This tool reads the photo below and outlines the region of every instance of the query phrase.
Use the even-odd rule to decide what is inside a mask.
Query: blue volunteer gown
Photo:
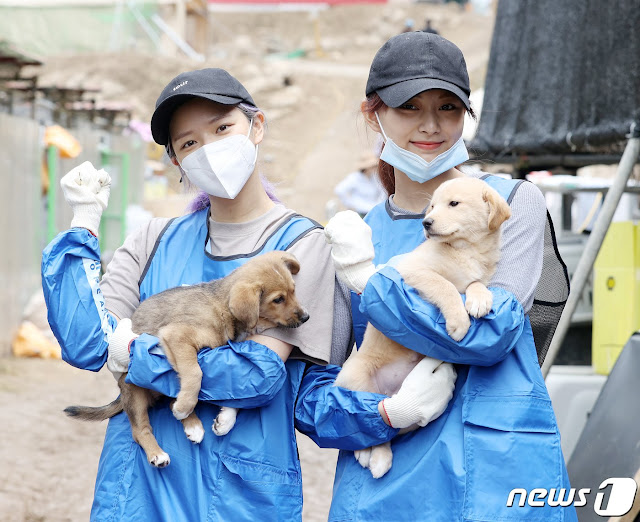
[[[97,475],[91,520],[100,521],[285,521],[301,519],[302,505],[301,475],[294,430],[294,405],[306,368],[314,366],[299,360],[282,361],[275,353],[259,343],[247,341],[199,351],[198,359],[203,371],[202,387],[196,411],[206,430],[201,444],[193,444],[186,437],[181,423],[173,417],[166,399],[150,409],[151,424],[158,442],[171,458],[170,466],[160,469],[150,466],[142,449],[133,441],[128,417],[122,412],[109,420]],[[79,368],[97,371],[106,363],[108,342],[117,322],[106,309],[99,285],[100,261],[98,240],[86,230],[75,228],[62,233],[44,250],[42,264],[42,279],[51,327],[61,346],[64,360]],[[318,225],[298,215],[284,223],[257,252],[227,258],[213,257],[204,250],[208,235],[207,209],[171,221],[161,235],[139,283],[141,300],[168,288],[198,283],[223,276],[255,255],[272,250],[284,250]],[[143,333],[132,344],[127,381],[174,398],[179,390],[178,378],[159,348],[157,338]],[[354,413],[342,417],[341,429],[354,433],[353,442],[360,447],[381,443],[391,438],[396,432],[379,421],[376,404],[382,397],[372,394],[358,394],[344,391],[339,394],[340,408]],[[225,405],[240,408],[235,427],[226,436],[218,437],[209,429],[220,407]],[[321,366],[314,374],[319,383],[325,382]],[[331,368],[328,375],[335,375],[336,367]]]
[[[561,494],[566,499],[570,487],[562,453],[557,423],[539,366],[530,323],[520,304],[511,293],[499,288],[491,288],[494,299],[491,312],[480,320],[472,319],[471,329],[462,341],[456,343],[447,335],[444,321],[438,309],[421,299],[417,292],[406,284],[393,266],[386,266],[370,278],[361,297],[352,294],[353,321],[358,346],[368,321],[394,341],[426,355],[456,364],[457,379],[453,397],[443,415],[425,427],[392,439],[393,466],[385,476],[377,480],[353,458],[352,450],[361,448],[356,437],[341,425],[345,413],[336,388],[318,386],[319,367],[312,369],[303,380],[296,410],[297,426],[321,446],[340,448],[329,520],[370,522],[535,521],[545,522],[577,520],[574,508],[554,505]],[[422,215],[393,216],[386,201],[375,207],[365,219],[372,228],[376,265],[388,262],[392,257],[411,251],[424,240]],[[554,490],[541,507],[520,506],[520,494],[511,507],[506,506],[513,488]],[[491,177],[487,181],[507,199],[515,183]]]

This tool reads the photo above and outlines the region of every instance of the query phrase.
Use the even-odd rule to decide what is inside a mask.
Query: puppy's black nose
[[[309,320],[310,317],[308,313],[306,312],[302,312],[302,314],[298,314],[299,319],[301,324],[304,323]]]
[[[433,221],[434,222],[432,218],[425,218],[422,223],[425,230],[429,230],[429,228],[433,225]]]

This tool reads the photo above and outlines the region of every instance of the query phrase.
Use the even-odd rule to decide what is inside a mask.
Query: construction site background
[[[15,83],[11,96],[0,83],[0,172],[6,188],[0,192],[2,242],[0,307],[6,312],[0,316],[0,355],[11,354],[11,342],[27,315],[39,326],[46,325],[46,314],[39,298],[41,252],[51,235],[67,228],[71,217],[56,186],[64,172],[85,159],[106,165],[113,177],[123,170],[123,153],[128,154],[128,203],[137,215],[181,215],[192,194],[185,194],[176,169],[167,162],[163,149],[149,142],[148,125],[157,96],[167,82],[184,70],[206,67],[223,67],[238,77],[267,116],[268,130],[259,154],[259,169],[275,186],[276,193],[284,204],[319,221],[325,221],[325,209],[336,184],[353,170],[363,152],[370,150],[375,136],[366,130],[359,112],[371,59],[386,39],[402,31],[408,18],[420,29],[428,17],[441,34],[459,44],[467,59],[473,90],[480,89],[484,83],[493,26],[493,13],[461,8],[459,4],[403,3],[321,6],[302,11],[264,6],[260,11],[207,10],[204,46],[189,25],[202,26],[202,18],[185,12],[184,40],[193,52],[182,49],[152,20],[154,14],[175,23],[172,6],[161,2],[70,1],[64,2],[0,1],[0,35],[40,64],[21,67],[20,77],[36,77],[35,82]],[[0,479],[0,521],[88,520],[98,462],[106,425],[73,422],[61,413],[70,403],[101,404],[112,400],[117,392],[115,381],[106,369],[97,374],[78,370],[58,360],[0,357],[0,399],[4,404],[0,418],[0,458],[9,472]],[[298,437],[303,476],[305,522],[315,522],[327,519],[337,451],[318,449],[307,437]],[[63,125],[83,148],[76,158],[63,158],[44,143],[45,129],[54,124]],[[107,239],[106,250],[116,247],[128,222],[122,220],[122,193],[114,188],[108,213],[120,215]],[[158,46],[137,19],[140,13],[161,41]],[[43,195],[43,163],[47,165],[50,184]],[[117,5],[122,7],[119,30],[114,29]]]

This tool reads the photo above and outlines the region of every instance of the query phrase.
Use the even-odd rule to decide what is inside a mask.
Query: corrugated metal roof
[[[42,65],[42,62],[34,57],[29,56],[17,49],[11,44],[4,40],[0,40],[0,61],[5,63],[9,62],[14,64],[19,67],[30,65]]]

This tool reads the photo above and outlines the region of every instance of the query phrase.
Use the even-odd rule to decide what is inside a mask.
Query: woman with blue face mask
[[[328,239],[333,245],[337,273],[352,289],[353,325],[358,346],[368,322],[397,343],[428,356],[410,372],[397,394],[390,398],[381,397],[377,405],[383,422],[396,429],[418,424],[423,427],[392,439],[393,464],[381,477],[378,462],[353,440],[353,433],[334,420],[357,412],[344,412],[334,397],[342,391],[329,380],[321,387],[311,377],[303,383],[296,409],[297,426],[321,446],[340,448],[329,521],[486,521],[577,520],[574,508],[566,505],[570,486],[560,445],[560,435],[540,368],[529,317],[543,265],[546,218],[545,198],[533,184],[489,176],[461,165],[469,158],[462,137],[464,114],[471,111],[468,73],[462,53],[453,43],[433,33],[413,32],[392,37],[376,54],[370,69],[362,111],[367,125],[384,138],[378,171],[389,198],[371,210],[364,220],[369,227],[338,213],[326,227]],[[391,263],[372,274],[371,264],[386,264],[395,256],[409,252],[425,239],[422,221],[432,193],[446,180],[465,176],[481,177],[508,201],[513,216],[502,226],[501,258],[490,286],[493,294],[493,310],[481,320],[471,319],[470,331],[457,343],[448,336],[438,310],[409,288]],[[525,498],[534,488],[545,488],[549,496],[533,507]],[[446,399],[444,408],[429,407],[438,397]],[[336,244],[354,247],[339,252]]]

